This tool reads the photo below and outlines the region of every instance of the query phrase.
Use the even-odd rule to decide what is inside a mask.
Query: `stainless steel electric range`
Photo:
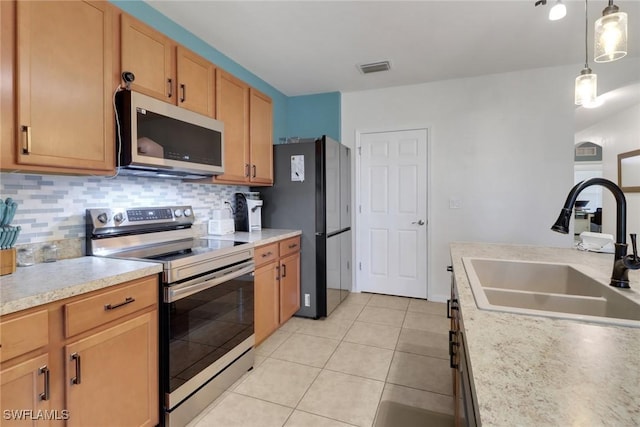
[[[163,272],[160,307],[160,371],[161,421],[166,426],[183,426],[254,365],[254,277],[253,248],[252,244],[193,237],[194,214],[191,206],[167,206],[161,207],[87,209],[86,214],[86,254],[90,255],[158,262],[163,264]]]

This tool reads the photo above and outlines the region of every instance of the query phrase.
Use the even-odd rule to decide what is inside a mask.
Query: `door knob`
[[[420,220],[412,222],[412,224],[416,224],[421,226],[425,224],[425,223],[421,218]]]

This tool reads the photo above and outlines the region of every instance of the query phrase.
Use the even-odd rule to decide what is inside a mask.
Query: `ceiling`
[[[534,7],[533,0],[487,1],[472,0],[466,1],[328,1],[310,0],[288,1],[235,1],[145,0],[153,7],[288,96],[338,91],[344,92],[403,85],[568,64],[582,64],[584,60],[584,2],[566,0],[568,14],[563,20],[552,22],[547,17],[552,0],[545,6]],[[639,36],[640,25],[634,25],[640,16],[640,1],[615,1],[629,16],[629,56],[640,56]],[[591,0],[589,4],[589,56],[592,56],[593,23],[607,4],[606,0]],[[391,71],[365,75],[358,70],[357,64],[387,60],[391,61]]]

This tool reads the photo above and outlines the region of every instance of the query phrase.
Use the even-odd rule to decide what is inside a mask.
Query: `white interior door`
[[[412,130],[361,134],[359,151],[360,161],[359,198],[357,229],[358,265],[357,284],[358,290],[379,293],[427,299],[427,129]]]

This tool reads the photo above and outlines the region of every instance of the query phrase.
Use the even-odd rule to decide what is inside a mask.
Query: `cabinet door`
[[[280,268],[281,275],[280,280],[280,324],[284,323],[292,317],[294,313],[298,311],[300,307],[300,253],[298,252],[281,259]]]
[[[273,184],[273,146],[272,142],[273,126],[272,100],[267,96],[252,88],[251,87],[249,106],[250,106],[249,119],[250,123],[249,127],[250,149],[251,171],[250,179],[252,183],[259,184],[269,185]]]
[[[278,276],[279,266],[275,263],[270,263],[255,270],[254,310],[255,322],[255,340],[256,346],[259,344],[278,328],[279,324],[279,299]]]
[[[44,426],[50,423],[45,419],[31,420],[31,414],[25,411],[31,410],[34,417],[38,411],[50,410],[49,397],[47,389],[49,380],[48,363],[48,355],[44,354],[7,369],[3,369],[0,373],[0,406],[3,411],[2,426]]]
[[[175,103],[175,61],[173,55],[173,43],[168,37],[135,19],[123,13],[121,17],[121,72],[128,71],[134,73],[135,79],[131,86],[133,90],[167,102]]]
[[[17,5],[17,145],[17,162],[21,164],[97,170],[111,170],[115,167],[114,158],[115,152],[112,95],[114,89],[112,69],[112,8],[107,2],[70,1],[66,2],[42,2],[20,1]]]
[[[224,174],[216,177],[215,181],[237,183],[243,184],[249,181],[250,170],[249,157],[249,88],[247,84],[220,69],[216,69],[216,109],[217,119],[224,123]]]
[[[66,401],[70,415],[67,426],[152,426],[158,423],[158,367],[157,336],[157,311],[147,313],[65,346],[66,381]]]
[[[177,76],[178,80],[177,105],[195,112],[211,117],[215,117],[214,103],[215,81],[214,75],[215,71],[214,65],[198,55],[178,45],[177,50]]]

